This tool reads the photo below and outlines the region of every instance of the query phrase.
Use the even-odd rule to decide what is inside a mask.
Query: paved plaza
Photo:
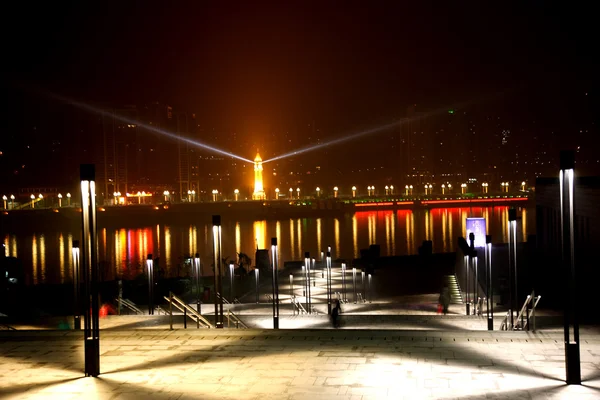
[[[101,331],[101,375],[97,378],[83,378],[83,333],[72,331],[0,331],[0,399],[62,399],[77,398],[94,399],[335,399],[485,399],[600,399],[600,336],[583,333],[581,345],[581,363],[584,385],[565,386],[564,353],[561,334],[554,332],[422,331],[364,330],[330,330],[187,329],[165,330],[161,329],[127,330],[108,329]]]

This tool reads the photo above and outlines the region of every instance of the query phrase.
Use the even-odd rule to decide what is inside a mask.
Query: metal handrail
[[[516,324],[515,322],[514,330],[518,329],[522,330],[523,328],[522,324],[520,322],[527,307],[527,306],[531,300],[531,295],[528,295],[525,300],[521,309],[517,315]]]
[[[363,299],[362,293],[358,292],[360,293],[357,293],[357,302],[361,302],[366,303],[366,301],[367,300]]]
[[[249,327],[241,321],[238,316],[234,314],[234,312],[228,309],[227,311],[228,327],[229,329],[231,321],[233,320],[233,322],[236,326],[236,328],[239,328],[240,324],[243,328],[247,329]]]
[[[541,297],[541,296],[535,297],[535,293],[534,291],[529,295],[528,295],[526,300],[517,318],[517,324],[514,329],[524,330],[529,327],[529,318],[528,309],[526,308],[529,303],[532,303],[531,312],[532,317],[533,321],[533,328],[535,331],[535,309]],[[523,316],[526,312],[527,318],[523,319]]]
[[[201,321],[207,328],[214,328],[214,326],[200,314],[179,298],[170,292],[169,297],[163,296],[169,303],[170,325],[170,329],[172,329],[172,317],[173,315],[172,310],[172,306],[174,306],[179,310],[184,313],[184,327],[188,327],[185,323],[185,318],[189,317],[197,322],[198,329]]]
[[[217,299],[221,299],[222,300],[224,304],[231,304],[225,297],[220,294],[221,293],[216,292]]]
[[[118,299],[117,297],[118,307],[119,314],[120,312],[121,306],[124,306],[137,314],[144,314],[144,312],[140,309],[131,301],[127,299],[120,297]]]
[[[302,303],[298,301],[295,295],[293,301],[298,310],[299,314],[301,311],[303,314],[308,312],[306,310],[302,305]]]

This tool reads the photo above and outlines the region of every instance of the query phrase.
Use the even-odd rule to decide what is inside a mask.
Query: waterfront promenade
[[[141,330],[106,329],[101,331],[101,374],[99,378],[83,378],[83,333],[71,331],[0,331],[0,399],[68,399],[72,398],[99,399],[342,399],[499,399],[600,399],[600,337],[592,331],[583,331],[581,346],[582,386],[565,386],[564,353],[561,333],[556,331],[520,332],[498,332],[455,330],[382,330],[346,329],[334,330],[186,329],[147,329]]]

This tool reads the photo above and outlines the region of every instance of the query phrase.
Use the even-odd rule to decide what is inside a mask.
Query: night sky
[[[325,138],[402,117],[408,106],[415,103],[428,109],[467,103],[498,110],[524,122],[551,117],[549,123],[563,126],[562,134],[569,138],[569,129],[577,129],[580,116],[590,126],[597,103],[596,78],[598,69],[595,21],[590,8],[564,9],[537,2],[531,4],[475,2],[300,2],[290,6],[288,2],[106,2],[96,5],[82,4],[6,5],[3,18],[2,103],[2,133],[19,131],[54,101],[42,98],[38,93],[51,92],[92,104],[138,104],[155,100],[197,114],[202,124],[238,131],[253,143],[265,143],[267,133],[317,121]]]

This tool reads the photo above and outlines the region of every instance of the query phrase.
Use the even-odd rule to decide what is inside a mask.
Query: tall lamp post
[[[81,185],[82,229],[82,247],[83,261],[82,266],[84,289],[83,299],[84,331],[84,345],[85,375],[95,377],[99,376],[100,370],[99,327],[99,291],[98,286],[99,276],[97,254],[97,243],[95,173],[95,166],[91,164],[83,164],[80,169]]]
[[[153,259],[152,254],[148,254],[146,262],[147,266],[148,278],[148,292],[149,304],[148,302],[149,315],[154,315],[154,276]]]
[[[74,299],[74,330],[81,330],[81,310],[80,303],[81,299],[80,264],[80,256],[79,241],[75,239],[72,243],[73,271]]]
[[[352,268],[353,284],[354,304],[358,303],[357,302],[356,285],[356,267],[354,267]]]
[[[328,315],[331,315],[332,308],[331,305],[331,299],[332,295],[331,290],[332,290],[331,283],[331,270],[332,268],[331,253],[332,252],[328,251],[326,256],[327,270],[327,289],[328,311]]]
[[[229,274],[230,280],[229,291],[229,295],[231,304],[235,303],[234,302],[233,298],[234,290],[233,292],[234,278],[234,265],[235,264],[231,263],[229,265]]]
[[[212,215],[213,231],[213,262],[215,266],[214,280],[215,294],[215,324],[216,328],[221,329],[223,328],[223,308],[222,285],[222,270],[221,247],[221,215]]]
[[[279,329],[279,302],[278,279],[278,251],[277,238],[271,238],[271,256],[272,260],[273,280],[273,323],[274,329]]]
[[[514,330],[514,319],[513,314],[515,313],[517,306],[518,291],[517,286],[517,264],[516,221],[517,223],[516,209],[512,208],[508,210],[509,232],[509,264],[508,262],[509,270],[509,296],[510,318],[510,328]]]
[[[487,272],[486,273],[488,280],[487,285],[488,289],[487,298],[487,308],[488,330],[493,331],[493,308],[494,304],[493,299],[493,289],[492,266],[492,239],[491,235],[486,235],[485,259]]]
[[[562,260],[567,281],[567,290],[564,317],[564,331],[566,378],[567,384],[581,384],[580,348],[579,333],[579,320],[576,301],[577,291],[577,284],[575,272],[575,241],[574,226],[575,222],[574,191],[574,151],[560,151],[560,169],[559,176],[560,188]]]
[[[196,284],[196,288],[197,296],[196,300],[197,306],[197,310],[198,314],[201,314],[201,278],[202,274],[201,269],[201,260],[199,254],[200,253],[196,253],[194,259],[195,272]]]
[[[309,252],[305,252],[304,265],[304,274],[303,278],[304,282],[305,302],[306,308],[307,313],[310,313],[311,310],[309,306],[310,296],[309,269],[310,271],[310,254]]]
[[[344,263],[341,264],[342,276],[342,284],[343,300],[346,301],[347,301],[346,290],[346,284],[345,280],[346,270],[346,264]]]
[[[259,278],[260,270],[257,268],[254,269],[255,277],[255,284],[256,300],[256,304],[259,304]]]

